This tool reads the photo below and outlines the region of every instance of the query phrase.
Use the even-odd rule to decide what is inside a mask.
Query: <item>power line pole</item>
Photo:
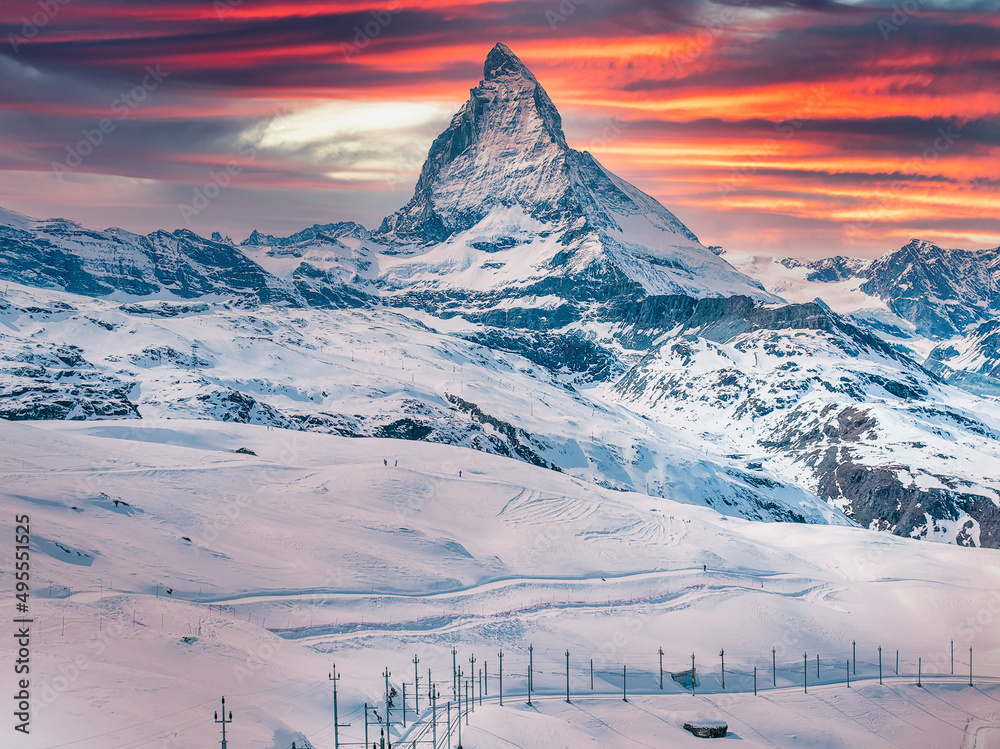
[[[419,717],[419,684],[418,669],[419,659],[416,654],[413,659],[414,667],[414,673],[415,677],[414,686],[415,712]]]
[[[338,715],[338,705],[337,682],[341,679],[340,675],[336,670],[335,663],[333,667],[333,672],[328,675],[328,679],[333,682],[333,700],[334,722],[334,729],[335,749],[339,749],[339,727],[349,727],[351,724],[339,724]]]
[[[433,748],[437,749],[438,744],[437,739],[436,702],[439,695],[438,691],[433,683],[429,681],[430,687],[430,692],[429,696],[432,708],[432,730]],[[366,737],[366,749],[367,749],[367,735]]]
[[[772,674],[773,686],[776,686],[776,649],[772,646]]]
[[[532,705],[531,698],[531,669],[530,664],[528,668],[527,691],[527,696],[528,698],[527,703],[529,707]]]
[[[628,703],[627,696],[627,665],[623,665],[623,701]]]
[[[725,689],[725,679],[724,656],[724,649],[720,649],[721,667],[721,683],[722,689]]]
[[[457,749],[462,749],[461,729],[462,723],[462,709],[461,696],[461,692],[459,689],[458,714],[457,712],[458,721],[457,719],[458,729],[458,745]]]
[[[566,661],[566,702],[570,704],[570,653],[568,648],[565,653]]]
[[[453,657],[453,699],[457,701],[458,687],[457,650],[453,645],[452,653]]]
[[[386,714],[386,719],[385,723],[388,728],[391,722],[390,718],[391,702],[389,692],[389,684],[388,679],[391,674],[387,667],[386,667],[383,674],[385,681],[385,692]]]
[[[218,711],[215,714],[215,723],[222,725],[222,732],[221,749],[228,749],[226,734],[226,725],[232,722],[232,712],[230,711],[227,716],[224,695],[221,700],[222,706],[222,719],[220,720]]]
[[[499,652],[499,664],[500,662],[499,671],[499,702],[500,706],[503,706],[503,687],[502,683],[503,669],[503,653],[502,648]]]
[[[664,652],[661,646],[658,650],[659,658],[659,688],[663,691],[663,658]]]
[[[471,665],[469,678],[474,680],[476,676],[476,668],[475,666],[476,660],[474,652],[470,658],[470,663]],[[475,703],[475,683],[473,680],[472,697],[472,705],[474,711]]]
[[[691,657],[692,662],[691,677],[691,692],[692,696],[695,696],[696,675],[695,664],[695,654],[693,651]]]
[[[807,693],[807,677],[808,673],[807,654],[805,651],[803,655],[804,661],[804,692]]]
[[[369,733],[368,729],[369,729],[368,711],[369,707],[367,703],[364,704],[365,724],[365,749],[367,749],[368,745]]]
[[[530,697],[533,690],[533,645],[529,644],[529,659],[528,682],[529,704],[530,706]]]

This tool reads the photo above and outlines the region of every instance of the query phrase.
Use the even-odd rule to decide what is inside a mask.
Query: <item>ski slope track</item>
[[[332,746],[330,670],[337,663],[343,741],[358,740],[363,703],[382,707],[383,670],[387,665],[398,692],[406,680],[412,721],[412,657],[418,655],[421,684],[429,667],[443,694],[451,688],[451,649],[487,662],[490,700],[470,718],[469,746],[537,746],[524,732],[534,720],[561,743],[583,730],[596,747],[685,742],[680,724],[692,712],[726,714],[739,738],[753,746],[897,745],[897,735],[923,735],[926,746],[960,746],[968,718],[990,726],[1000,645],[983,619],[1000,588],[997,552],[897,538],[848,525],[755,522],[720,514],[709,507],[608,489],[555,471],[461,447],[390,439],[359,439],[205,420],[148,419],[10,423],[2,434],[2,498],[9,511],[30,514],[36,541],[33,563],[37,693],[51,699],[37,714],[38,733],[22,745],[37,747],[155,746],[167,739],[197,745],[222,693],[236,716],[230,740],[246,747]],[[659,692],[656,652],[662,646],[667,670],[682,671],[693,650],[705,665],[695,699],[671,681]],[[946,651],[952,638],[958,654],[975,646],[977,688],[949,675]],[[823,659],[819,691],[796,692],[796,659],[804,650]],[[901,675],[879,688],[873,664],[877,645],[901,651]],[[751,669],[769,670],[772,645],[780,668],[771,691],[753,703]],[[536,708],[528,710],[523,699],[528,643],[534,646]],[[573,709],[561,701],[565,649],[572,653]],[[854,639],[861,663],[850,692],[840,681]],[[809,726],[845,710],[865,725]],[[503,648],[505,708],[497,703],[496,653]],[[722,689],[714,653],[726,648],[727,688]],[[908,675],[921,656],[927,683],[919,690]],[[630,702],[618,697],[622,664],[628,667]],[[935,694],[954,706],[915,714]],[[595,688],[589,688],[589,659],[595,659]],[[405,735],[396,713],[390,735]],[[59,670],[78,662],[71,681]]]

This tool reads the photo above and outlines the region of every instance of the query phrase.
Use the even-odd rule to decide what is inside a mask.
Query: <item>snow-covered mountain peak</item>
[[[484,64],[484,82],[491,81],[498,78],[518,78],[537,85],[537,81],[531,72],[515,54],[503,43],[498,42],[489,52]]]
[[[419,269],[410,262],[399,264],[400,279],[390,279],[390,285],[409,285],[418,277],[429,288],[460,286],[482,290],[515,285],[524,288],[553,277],[590,275],[630,282],[647,294],[689,294],[695,296],[747,295],[759,299],[776,299],[703,246],[693,232],[658,201],[602,167],[590,153],[574,150],[566,142],[559,112],[536,78],[507,47],[499,43],[489,52],[484,67],[484,78],[432,145],[409,203],[384,220],[373,238],[387,246],[389,254],[417,260],[428,267]],[[512,235],[496,236],[496,215],[520,213],[526,221]],[[456,281],[455,269],[461,270],[463,279]]]

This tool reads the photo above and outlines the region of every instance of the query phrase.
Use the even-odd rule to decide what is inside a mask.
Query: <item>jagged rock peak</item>
[[[506,45],[498,42],[488,54],[484,64],[484,82],[493,80],[500,77],[522,78],[537,85],[537,81],[531,72],[522,62]]]

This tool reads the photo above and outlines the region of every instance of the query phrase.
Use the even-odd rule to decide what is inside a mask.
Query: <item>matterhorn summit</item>
[[[409,203],[385,220],[373,238],[386,245],[399,264],[388,264],[387,280],[412,289],[414,283],[429,290],[456,286],[490,292],[512,286],[550,293],[555,279],[599,278],[616,292],[631,291],[638,295],[682,294],[696,297],[744,295],[774,301],[759,285],[703,246],[693,232],[656,200],[603,168],[589,153],[572,149],[567,143],[557,108],[530,70],[505,45],[498,43],[485,58],[484,76],[445,131],[434,140]],[[589,297],[599,290],[586,283]]]

